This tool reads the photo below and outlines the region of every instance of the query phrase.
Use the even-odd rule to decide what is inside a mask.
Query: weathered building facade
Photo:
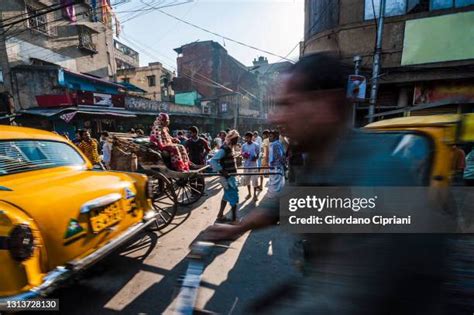
[[[262,109],[262,102],[258,96],[259,92],[258,88],[257,77],[244,65],[228,54],[227,50],[218,43],[213,41],[204,41],[187,44],[175,49],[178,54],[177,63],[178,76],[173,80],[176,103],[181,103],[201,107],[203,115],[210,115],[216,113],[215,123],[212,129],[213,132],[223,129],[234,127],[241,130],[249,128],[256,129],[265,123],[265,113]]]
[[[115,75],[115,62],[113,57],[112,22],[111,8],[107,5],[107,1],[92,1],[84,0],[72,5],[72,2],[52,0],[6,0],[0,2],[0,18],[2,22],[0,29],[0,49],[1,71],[3,79],[0,83],[0,90],[13,96],[14,103],[17,110],[27,109],[36,105],[34,102],[30,103],[20,102],[18,98],[18,88],[35,83],[31,81],[19,81],[23,77],[15,76],[15,67],[25,65],[47,65],[58,66],[73,72],[89,74],[96,77],[108,79]],[[46,80],[46,78],[38,77],[37,80]]]
[[[280,88],[280,75],[288,71],[291,67],[292,63],[288,61],[285,61],[273,63],[269,63],[267,58],[261,56],[256,59],[254,59],[253,64],[249,69],[257,78],[258,88],[258,97],[261,101],[261,111],[266,115],[274,109],[276,104],[276,97],[277,93]]]
[[[130,83],[146,92],[140,94],[143,96],[150,99],[160,101],[168,101],[172,100],[174,93],[170,83],[175,75],[172,72],[164,68],[160,62],[149,63],[149,66],[118,69],[117,74],[117,80],[121,82]]]
[[[402,115],[413,107],[421,108],[430,108],[430,112],[439,112],[468,110],[474,102],[474,51],[472,44],[472,32],[465,31],[474,27],[474,0],[386,0],[382,52],[382,70],[379,77],[380,87],[376,109],[377,113],[390,111],[392,115]],[[352,64],[353,56],[362,56],[362,73],[370,80],[376,35],[376,23],[373,18],[379,14],[380,0],[305,0],[305,39],[300,48],[301,56],[322,51],[334,51],[348,64]],[[367,113],[366,104],[362,103],[358,112],[361,121],[365,120]]]
[[[116,70],[124,69],[135,68],[139,67],[139,53],[132,48],[122,43],[115,39],[114,40],[114,54],[116,66]]]

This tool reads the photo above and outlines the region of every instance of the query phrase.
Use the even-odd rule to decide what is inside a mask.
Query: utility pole
[[[236,93],[235,96],[236,98],[234,102],[234,118],[233,129],[237,130],[238,120],[239,111],[240,95]]]
[[[376,44],[374,56],[373,61],[373,69],[371,83],[370,103],[369,108],[369,122],[373,122],[374,119],[373,116],[375,113],[375,105],[377,100],[378,86],[378,80],[380,73],[381,66],[382,44],[383,37],[384,17],[386,0],[380,0],[380,8],[378,21],[377,26]]]
[[[357,55],[353,57],[354,67],[355,67],[354,72],[355,75],[359,75],[360,73],[360,67],[362,59],[362,57],[358,55]],[[356,128],[356,120],[357,108],[358,102],[354,102],[353,104],[352,123],[352,127]]]

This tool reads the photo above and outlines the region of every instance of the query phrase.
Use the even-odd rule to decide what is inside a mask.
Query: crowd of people
[[[241,134],[236,130],[220,131],[213,140],[200,133],[199,127],[191,126],[187,132],[178,132],[177,137],[172,137],[169,130],[170,120],[168,114],[159,114],[153,126],[149,141],[171,156],[171,167],[178,171],[186,172],[207,163],[221,175],[219,179],[224,191],[217,217],[218,222],[230,222],[235,224],[218,224],[207,228],[204,238],[211,241],[234,240],[246,232],[276,224],[279,220],[279,197],[286,195],[290,188],[284,185],[287,163],[300,166],[289,168],[288,179],[293,178],[293,186],[339,186],[343,187],[364,186],[420,186],[411,176],[408,168],[397,169],[404,161],[392,160],[391,168],[371,150],[371,143],[364,133],[349,129],[350,110],[345,93],[347,70],[333,55],[321,53],[304,57],[294,66],[286,78],[278,99],[280,110],[273,117],[273,124],[285,127],[285,133],[293,139],[291,143],[276,130],[264,130],[261,137],[257,131]],[[380,314],[391,309],[393,313],[442,314],[451,307],[450,294],[444,285],[450,279],[446,271],[452,271],[447,253],[456,252],[448,235],[422,234],[314,234],[302,234],[305,246],[305,277],[286,290],[293,294],[276,300],[254,313],[286,314],[290,313],[311,314]],[[87,130],[81,130],[74,141],[94,165],[102,163],[108,168],[111,154],[110,138],[106,132],[102,133],[100,142],[92,138]],[[240,177],[240,185],[247,187],[247,198],[258,202],[258,194],[263,188],[266,176],[268,191],[266,197],[246,216],[238,220],[239,186],[237,161],[240,157],[243,161],[242,167],[247,174]],[[454,145],[453,151],[455,155],[453,168],[460,179],[471,185],[474,181],[474,150],[467,153]],[[435,226],[440,223],[434,218],[426,218],[426,224]],[[231,219],[223,213],[228,203],[231,208]],[[296,142],[298,149],[291,148]]]
[[[222,222],[227,221],[236,221],[237,205],[239,201],[238,185],[247,186],[248,193],[245,199],[257,202],[259,193],[263,191],[265,178],[268,178],[267,186],[269,195],[278,193],[283,187],[285,183],[285,173],[287,161],[288,142],[287,138],[281,136],[278,130],[264,130],[261,137],[258,131],[247,131],[242,138],[238,131],[229,129],[220,131],[214,139],[210,139],[195,126],[191,126],[186,133],[178,131],[176,137],[171,136],[169,128],[171,118],[165,113],[160,113],[156,119],[151,129],[150,140],[158,150],[169,153],[170,159],[170,167],[176,171],[185,172],[208,165],[212,167],[213,171],[220,173],[224,194],[217,220]],[[73,143],[79,148],[95,167],[111,170],[112,148],[112,139],[107,131],[102,132],[99,140],[92,137],[89,130],[78,130]],[[231,206],[232,220],[225,217],[223,212],[228,202]],[[131,129],[128,133],[133,137],[144,137],[143,131]],[[251,173],[251,175],[236,176],[238,163],[245,173]],[[273,170],[269,175],[269,169]]]

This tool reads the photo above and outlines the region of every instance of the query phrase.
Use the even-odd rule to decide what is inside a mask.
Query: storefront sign
[[[364,76],[358,75],[349,75],[348,81],[347,92],[347,97],[354,100],[363,100],[365,99],[366,91],[366,79]]]
[[[93,105],[108,106],[113,106],[112,97],[112,95],[108,94],[97,93],[93,93],[93,96],[94,100]]]
[[[124,101],[126,110],[149,112],[169,112],[169,103],[152,100],[139,97],[131,96],[126,96]]]
[[[422,104],[428,104],[440,102],[450,103],[448,102],[464,102],[469,103],[474,102],[474,82],[444,82],[440,83],[425,83],[416,85],[414,90],[413,105]]]

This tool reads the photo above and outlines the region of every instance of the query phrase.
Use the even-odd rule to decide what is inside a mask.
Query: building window
[[[38,15],[40,12],[36,9],[30,6],[26,6],[26,11],[29,18],[28,21],[28,27],[35,30],[45,34],[49,34],[48,33],[47,14]]]
[[[309,23],[305,32],[305,37],[307,38],[314,34],[336,27],[338,25],[339,13],[339,8],[338,1],[330,0],[313,0],[309,1],[309,5],[310,3],[309,12]]]
[[[228,107],[227,103],[222,103],[221,106],[221,112],[225,113],[226,112],[228,111]]]
[[[430,10],[447,9],[455,7],[457,8],[472,5],[474,5],[474,0],[430,0]]]
[[[92,35],[92,31],[86,27],[79,26],[78,30],[79,42],[79,48],[87,50],[90,52],[97,53],[95,44],[93,42]]]
[[[147,76],[148,81],[148,85],[149,87],[157,85],[156,84],[156,76],[154,75],[150,75],[152,76]]]
[[[168,87],[169,85],[169,78],[167,74],[160,76],[160,86],[163,87]]]
[[[393,16],[402,15],[407,13],[407,0],[386,0],[385,9],[385,16]],[[379,16],[381,0],[365,0],[365,12],[364,19],[369,20],[374,19],[374,12],[375,14],[375,18]],[[416,5],[418,1],[410,1],[412,6]]]

